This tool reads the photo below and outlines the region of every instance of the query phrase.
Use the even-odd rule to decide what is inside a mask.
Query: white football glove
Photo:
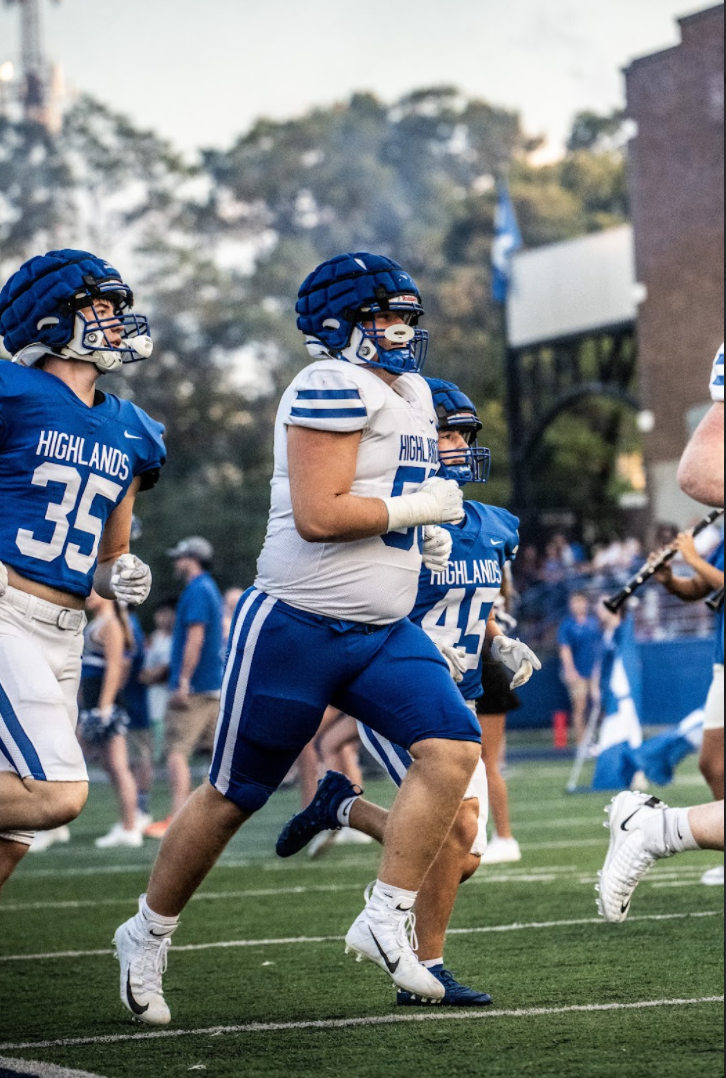
[[[525,643],[500,635],[492,640],[491,649],[492,657],[513,672],[515,675],[509,687],[513,690],[521,687],[530,680],[534,672],[542,670],[542,664],[533,651]]]
[[[405,530],[419,526],[461,522],[465,516],[463,505],[463,492],[456,481],[433,477],[424,483],[416,493],[382,499],[387,507],[389,519],[388,532]]]
[[[447,662],[453,680],[458,684],[462,681],[467,669],[466,662],[467,654],[465,648],[439,643],[434,641],[440,652]]]
[[[0,598],[2,598],[5,594],[9,585],[8,571],[5,565],[0,560]]]
[[[426,568],[434,572],[443,573],[448,566],[453,544],[452,534],[441,527],[433,525],[424,527],[423,532],[423,563]]]
[[[125,554],[117,560],[114,566],[111,579],[111,588],[118,601],[127,605],[140,606],[148,599],[152,585],[152,574],[150,568],[137,557],[131,554]]]

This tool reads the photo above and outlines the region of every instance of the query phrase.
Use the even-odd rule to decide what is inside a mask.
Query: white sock
[[[646,849],[663,859],[676,854],[701,849],[693,836],[689,821],[689,808],[671,808],[652,813],[652,818],[648,819],[642,826]]]
[[[144,934],[151,935],[158,939],[171,937],[179,924],[179,917],[166,917],[158,914],[151,910],[147,902],[147,896],[143,895],[140,900],[139,914],[137,916],[137,923]],[[150,931],[153,925],[154,933]]]
[[[390,912],[405,914],[412,910],[417,897],[417,893],[392,886],[377,880],[372,891],[368,906],[371,911],[388,914]]]
[[[444,961],[443,957],[432,960],[426,960],[421,963],[424,967],[430,970],[436,967],[441,967],[444,965]]]
[[[338,821],[341,827],[350,827],[350,815],[353,806],[358,799],[360,795],[351,797],[342,802],[338,809],[337,814]]]

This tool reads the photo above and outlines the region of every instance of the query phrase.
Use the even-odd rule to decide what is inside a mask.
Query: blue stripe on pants
[[[1,684],[0,685],[0,715],[6,726],[11,737],[17,746],[31,777],[39,781],[47,781],[46,775],[36,751],[28,736],[18,720],[10,701]],[[16,763],[11,761],[16,768]]]
[[[383,738],[369,727],[359,721],[358,726],[362,741],[370,753],[387,771],[391,779],[399,788],[404,780],[399,769],[395,766],[394,759],[399,762],[403,770],[407,771],[413,762],[413,758],[407,750]]]
[[[240,602],[235,621],[231,627],[229,651],[220,707],[220,717],[213,760],[209,778],[212,785],[216,785],[222,763],[231,720],[236,690],[244,657],[244,648],[239,648],[239,642],[248,630],[259,608],[266,598],[265,594],[252,587]]]

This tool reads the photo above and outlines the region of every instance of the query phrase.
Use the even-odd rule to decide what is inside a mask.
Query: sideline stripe
[[[215,871],[222,869],[254,869],[266,872],[319,871],[333,867],[336,872],[350,869],[369,868],[374,861],[372,857],[364,858],[359,856],[332,860],[283,862],[277,863],[268,861],[264,858],[222,860],[215,867]],[[143,873],[150,874],[153,867],[153,859],[147,862],[125,865],[111,865],[92,867],[46,869],[33,871],[21,866],[13,878],[13,884],[34,879],[55,879]],[[579,840],[521,844],[523,852],[550,850],[571,850],[580,848],[597,847],[605,851],[608,844],[599,838]],[[72,856],[76,852],[72,847],[68,852],[64,849],[48,853],[49,858]]]
[[[327,936],[268,938],[268,939],[221,941],[173,947],[174,954],[224,949],[250,948],[268,946],[285,946],[344,942],[345,936]],[[450,929],[448,935],[464,936],[592,925],[606,927],[606,922],[600,917],[541,922],[513,923],[503,925]],[[111,948],[93,950],[56,952],[34,954],[0,955],[0,963],[38,961],[92,957],[106,957],[114,953]],[[660,922],[707,918],[723,916],[723,909],[685,913],[633,916],[627,922]]]
[[[7,1071],[13,1075],[28,1075],[34,1078],[100,1078],[100,1076],[91,1074],[85,1071],[60,1067],[50,1063],[21,1060],[0,1057],[0,1073]]]
[[[575,866],[553,866],[537,869],[491,872],[480,872],[467,883],[468,889],[493,884],[541,883],[575,882],[584,886],[594,885],[597,881],[596,874],[579,872]],[[356,891],[361,888],[360,882],[343,884],[319,885],[199,892],[192,897],[191,902],[219,901],[269,897],[301,896],[311,894],[335,894]],[[57,910],[74,910],[104,907],[133,906],[138,896],[127,896],[92,900],[63,900],[32,902],[0,903],[0,914]],[[661,871],[647,882],[650,886],[658,888],[699,884],[704,870]]]
[[[531,1008],[512,1010],[466,1010],[458,1011],[439,1008],[420,1014],[397,1014],[359,1018],[299,1021],[283,1023],[251,1023],[246,1025],[214,1027],[192,1030],[163,1030],[144,1033],[111,1035],[96,1037],[0,1045],[0,1050],[29,1050],[77,1047],[126,1042],[139,1042],[195,1036],[218,1036],[251,1033],[275,1033],[298,1030],[320,1030],[354,1028],[442,1021],[492,1021],[504,1018],[529,1018],[582,1013],[603,1013],[696,1005],[719,1004],[724,1002],[724,995],[698,998],[646,1000],[630,1003],[589,1004],[544,1008]]]

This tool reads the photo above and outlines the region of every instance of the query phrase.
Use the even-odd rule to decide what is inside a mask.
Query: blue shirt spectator
[[[593,676],[601,655],[602,631],[599,621],[595,616],[587,613],[583,616],[571,614],[563,621],[559,629],[558,640],[560,647],[568,647],[572,653],[572,657],[577,674],[582,678],[589,679]]]
[[[178,605],[172,648],[170,686],[173,691],[179,690],[185,650],[189,628],[194,625],[205,626],[204,641],[199,661],[191,679],[190,689],[193,694],[219,693],[223,679],[223,601],[221,593],[209,572],[202,572],[187,584]]]

